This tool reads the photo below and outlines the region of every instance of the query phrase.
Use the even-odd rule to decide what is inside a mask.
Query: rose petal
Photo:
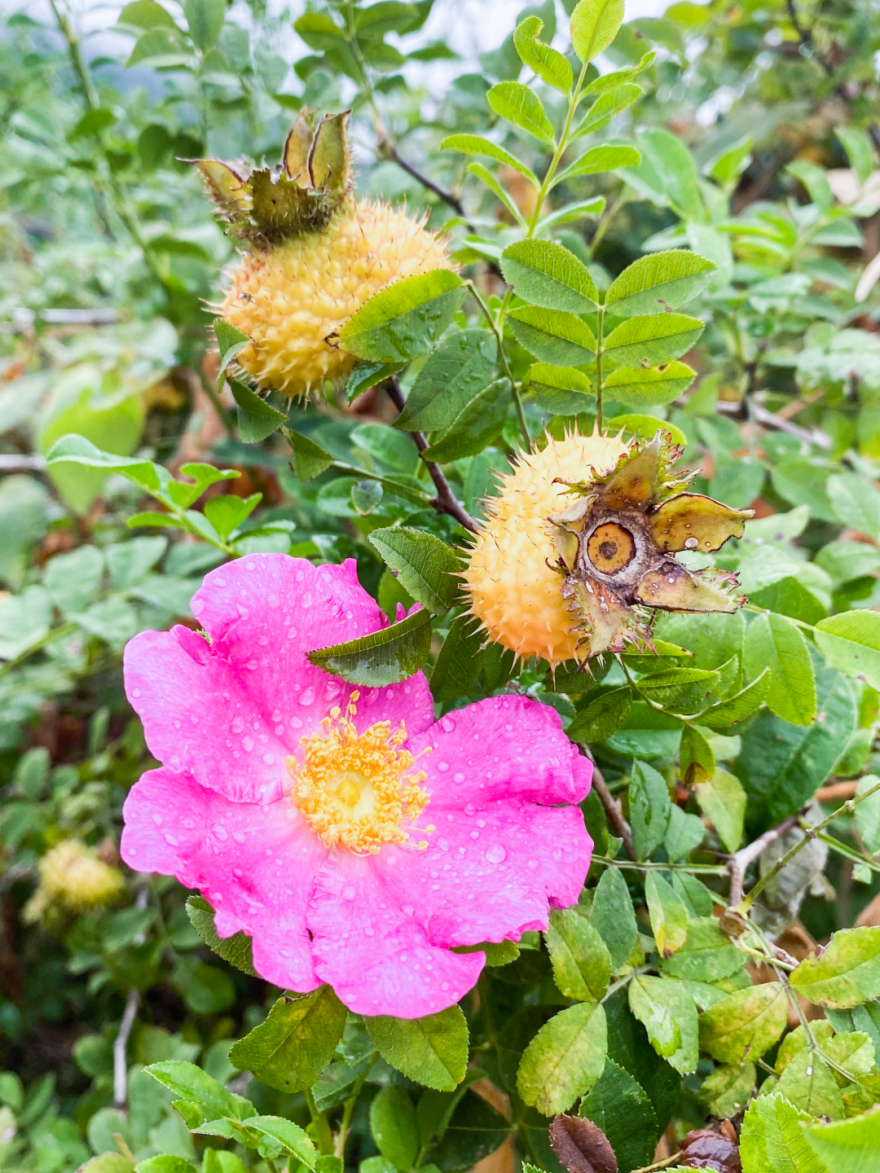
[[[307,922],[313,934],[315,970],[320,979],[329,983],[343,1003],[358,1014],[389,1015],[400,1018],[418,1018],[441,1011],[457,1002],[476,982],[485,960],[483,953],[459,955],[433,945],[411,910],[401,906],[398,894],[385,886],[374,863],[376,857],[359,857],[347,852],[337,852],[318,875]],[[389,845],[382,849],[385,869],[399,864],[405,878],[406,857],[412,852]]]
[[[251,555],[209,573],[191,603],[211,642],[180,626],[168,633],[144,632],[129,642],[124,656],[127,695],[143,722],[149,750],[164,764],[237,801],[275,801],[286,784],[285,755],[298,753],[300,737],[314,732],[333,705],[347,706],[353,687],[309,664],[305,652],[366,634],[385,626],[385,616],[357,581],[355,562],[317,568],[307,561],[278,554]],[[356,724],[361,729],[378,720],[405,721],[410,734],[420,732],[433,722],[433,709],[425,676],[421,672],[404,682],[381,689],[361,689]]]
[[[437,830],[425,836],[430,845],[426,850],[398,852],[397,862],[389,867],[386,847],[375,857],[375,866],[399,905],[413,906],[413,914],[434,944],[451,946],[518,938],[526,931],[547,929],[550,907],[563,908],[576,903],[588,872],[592,844],[579,808],[572,806],[552,808],[511,800],[484,807],[439,811],[433,819],[430,804],[420,822],[434,822]]]
[[[589,792],[593,765],[566,739],[558,713],[550,707],[520,695],[489,698],[447,714],[422,735],[410,738],[408,746],[416,755],[428,748],[432,751],[419,758],[418,767],[427,772],[431,802],[422,822],[437,822],[432,813],[439,809],[459,809],[469,802],[479,807],[500,799],[529,800],[546,805],[581,802]]]
[[[164,768],[146,772],[130,792],[123,807],[124,828],[120,848],[123,860],[133,869],[176,876],[186,887],[199,889],[216,910],[215,925],[222,938],[241,930],[253,937],[254,968],[269,982],[304,993],[317,987],[305,915],[315,876],[329,853],[287,799],[266,805],[232,801]]]

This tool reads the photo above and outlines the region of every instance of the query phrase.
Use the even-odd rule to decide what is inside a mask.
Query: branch
[[[113,1045],[113,1070],[114,1106],[124,1113],[127,1103],[127,1046],[130,1034],[134,1024],[140,1004],[140,992],[132,986],[128,992],[125,1008],[117,1036]]]
[[[783,836],[798,823],[799,814],[790,816],[730,857],[728,868],[730,876],[729,906],[736,907],[742,902],[745,874],[748,868],[762,853],[769,846]]]
[[[755,421],[767,429],[786,432],[804,442],[816,445],[824,450],[830,450],[833,442],[826,433],[817,428],[807,429],[773,413],[758,404],[752,403],[751,412]],[[744,403],[725,401],[718,401],[715,408],[719,413],[740,418],[744,418]]]
[[[429,178],[401,154],[395,144],[387,135],[383,128],[380,132],[378,144],[379,154],[392,160],[427,190],[432,192],[457,213],[472,234],[477,234],[477,228],[469,219],[461,199],[456,195]]]
[[[464,528],[473,533],[478,531],[477,523],[464,508],[455,496],[442,470],[436,462],[425,459],[423,453],[429,447],[424,433],[420,431],[409,432],[419,452],[437,491],[437,496],[430,502],[437,512],[449,514]],[[403,412],[405,401],[401,392],[399,380],[393,375],[384,385],[390,399],[399,412]]]
[[[638,862],[638,857],[635,851],[630,827],[623,815],[620,804],[611,793],[598,766],[593,762],[592,785],[602,804],[607,818],[617,836],[622,840],[625,852],[631,861]],[[590,758],[588,749],[585,745],[579,745],[580,751]]]
[[[46,462],[45,457],[38,455],[26,455],[17,454],[13,455],[0,455],[0,475],[27,472],[43,472],[46,468]]]
[[[857,805],[870,796],[880,791],[880,781],[873,786],[851,798],[819,822],[809,827],[803,826],[800,815],[792,816],[772,830],[776,832],[768,842],[772,842],[792,826],[799,823],[804,829],[804,836],[776,862],[763,876],[758,879],[748,894],[736,903],[736,911],[741,914],[747,912],[759,894],[782,870],[807,843],[815,838],[838,818],[845,814],[851,814]],[[737,855],[742,855],[758,845],[765,836],[761,838]],[[730,889],[733,897],[733,878]]]

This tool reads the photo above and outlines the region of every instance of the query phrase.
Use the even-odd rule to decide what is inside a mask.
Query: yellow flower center
[[[376,722],[359,735],[352,721],[359,696],[355,691],[344,715],[336,706],[322,722],[322,731],[301,739],[303,761],[288,756],[286,766],[293,783],[291,797],[312,828],[329,848],[342,844],[357,854],[375,854],[384,843],[406,843],[412,830],[434,831],[434,827],[418,828],[414,825],[428,804],[430,795],[421,785],[428,775],[413,768],[417,759],[407,750],[400,748],[407,736],[404,722],[392,733],[390,721]],[[429,845],[424,839],[416,845],[422,850]]]

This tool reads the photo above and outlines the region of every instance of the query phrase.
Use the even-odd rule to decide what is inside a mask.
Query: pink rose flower
[[[385,688],[355,688],[309,664],[307,651],[372,633],[388,623],[377,604],[358,584],[355,563],[322,567],[281,554],[248,555],[208,574],[191,604],[207,638],[184,627],[138,634],[125,649],[125,687],[161,767],[144,774],[126,798],[121,853],[131,868],[173,875],[210,901],[221,938],[241,930],[252,937],[254,967],[268,982],[304,993],[328,982],[346,1005],[357,1013],[415,1018],[443,1010],[473,987],[485,962],[484,953],[452,953],[452,947],[519,938],[524,931],[547,928],[549,908],[575,904],[587,874],[592,844],[577,805],[589,791],[592,766],[565,737],[555,710],[518,695],[488,699],[436,719],[424,674]]]

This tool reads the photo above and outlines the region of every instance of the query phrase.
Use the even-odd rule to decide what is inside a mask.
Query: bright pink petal
[[[589,792],[593,765],[566,739],[558,713],[551,707],[521,696],[492,697],[447,714],[421,736],[411,737],[409,747],[415,754],[428,747],[432,751],[419,759],[419,767],[428,773],[427,787],[431,794],[430,813],[439,809],[458,809],[470,803],[480,807],[499,799],[528,800],[546,805],[581,802]]]
[[[434,821],[437,829],[426,837],[430,845],[423,851],[398,852],[398,861],[390,868],[385,848],[374,861],[384,883],[394,892],[399,903],[407,904],[434,944],[452,946],[519,938],[524,931],[547,929],[550,907],[565,908],[577,902],[588,872],[592,846],[580,809],[574,806],[551,808],[511,800],[478,809],[468,805],[463,812],[448,810],[433,814],[429,804],[420,822]]]
[[[255,554],[209,572],[191,604],[211,642],[182,626],[167,633],[145,632],[131,640],[125,651],[125,683],[128,697],[143,722],[149,749],[164,765],[238,801],[274,801],[286,783],[284,756],[299,752],[299,738],[315,731],[332,705],[346,706],[353,687],[309,664],[306,652],[378,630],[387,623],[382,612],[357,581],[355,562],[317,568],[307,561],[278,554]],[[422,732],[434,721],[432,704],[425,676],[421,672],[400,684],[378,689],[361,689],[356,723],[360,729],[378,720],[405,721],[410,734]]]
[[[215,909],[215,924],[221,938],[242,930],[253,938],[254,968],[270,983],[305,993],[321,984],[315,975],[305,915],[316,875],[329,852],[299,816],[289,799],[266,805],[230,801],[224,797],[164,768],[145,773],[128,795],[123,808],[122,858],[132,869],[176,876],[185,886],[199,889]]]
[[[336,853],[319,874],[307,921],[312,932],[316,975],[331,985],[340,999],[356,1013],[418,1019],[453,1005],[474,986],[485,961],[482,953],[459,955],[432,944],[413,907],[402,907],[398,891],[382,882],[382,875],[398,863],[405,878],[405,851],[386,845],[377,856],[359,857],[347,852]],[[380,871],[374,864],[382,856],[385,867]]]

